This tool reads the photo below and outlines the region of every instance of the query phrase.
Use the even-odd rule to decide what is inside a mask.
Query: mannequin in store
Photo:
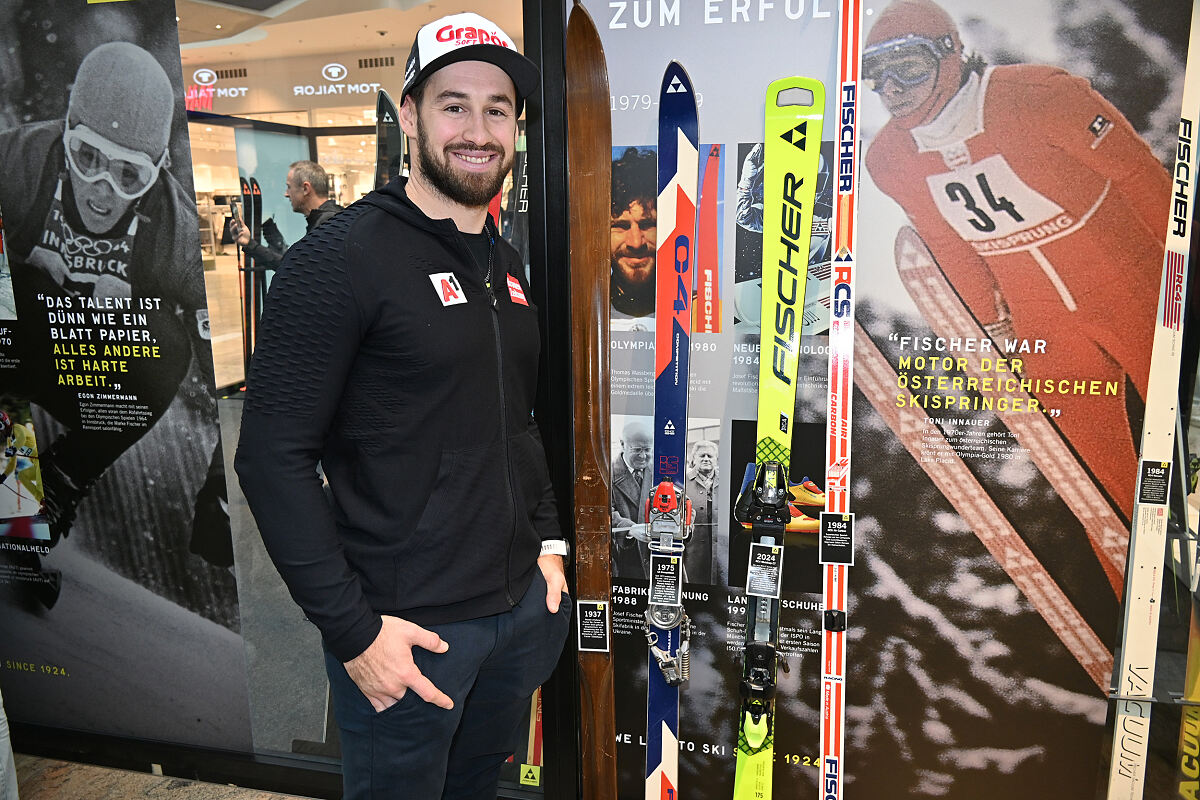
[[[463,12],[421,27],[406,69],[399,117],[415,153],[409,178],[394,180],[323,224],[289,250],[268,296],[246,395],[235,469],[266,546],[293,597],[321,632],[342,751],[345,799],[495,797],[499,775],[534,689],[548,677],[562,652],[570,615],[563,561],[566,552],[533,408],[540,337],[523,265],[486,210],[511,168],[521,107],[540,82],[537,69],[491,21]],[[327,500],[316,470],[321,463],[334,501]]]
[[[289,201],[293,211],[306,217],[306,235],[344,208],[329,198],[330,181],[326,172],[318,163],[306,160],[291,163],[286,177],[284,195]],[[253,241],[248,227],[235,219],[230,226],[237,242],[258,266],[274,269],[279,266],[288,248],[273,221],[269,218],[263,225],[263,235],[268,244]]]
[[[1025,64],[990,67],[977,55],[967,56],[954,20],[932,0],[896,0],[877,16],[865,42],[862,75],[892,116],[868,148],[866,164],[874,182],[902,207],[975,317],[995,340],[1043,340],[1044,352],[1025,357],[1022,378],[1097,381],[1119,387],[1115,398],[1066,393],[1039,394],[1046,406],[1061,411],[1054,421],[1127,518],[1132,514],[1137,461],[1134,440],[1141,428],[1171,189],[1170,175],[1120,111],[1081,79],[1055,67]]]

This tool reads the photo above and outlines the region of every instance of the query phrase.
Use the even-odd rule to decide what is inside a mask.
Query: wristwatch
[[[541,546],[540,555],[559,555],[565,560],[570,556],[570,544],[564,539],[549,539],[541,541]]]

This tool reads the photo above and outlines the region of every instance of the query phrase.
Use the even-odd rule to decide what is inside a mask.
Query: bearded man
[[[246,397],[236,470],[271,557],[306,616],[320,629],[341,743],[345,798],[494,798],[498,777],[531,694],[550,674],[565,641],[570,610],[562,559],[568,552],[559,527],[544,452],[532,414],[540,343],[537,316],[518,254],[499,234],[486,209],[511,168],[522,101],[538,88],[538,71],[494,23],[466,12],[421,27],[407,65],[399,117],[414,151],[410,178],[394,180],[320,226],[289,250],[268,297]],[[327,502],[315,468],[322,463],[335,502]]]

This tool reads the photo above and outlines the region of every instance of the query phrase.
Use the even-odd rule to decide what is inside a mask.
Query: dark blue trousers
[[[507,613],[461,622],[427,626],[449,644],[448,652],[439,655],[415,646],[412,653],[419,670],[454,701],[454,709],[446,710],[425,702],[410,689],[398,703],[378,713],[348,676],[342,663],[326,651],[325,659],[342,747],[344,800],[494,800],[501,766],[512,753],[516,731],[529,706],[532,691],[549,677],[562,651],[569,626],[571,603],[565,593],[560,611],[552,616],[545,605],[546,584],[539,568],[522,600]]]

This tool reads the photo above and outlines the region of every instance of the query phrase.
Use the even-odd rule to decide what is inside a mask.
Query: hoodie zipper
[[[484,287],[490,301],[491,317],[494,339],[500,407],[500,418],[504,455],[504,464],[511,516],[511,528],[509,541],[506,549],[504,586],[507,601],[511,607],[517,605],[517,600],[513,597],[510,572],[512,552],[517,533],[517,521],[516,494],[512,484],[512,474],[509,441],[501,332],[499,317],[498,300],[492,284],[493,278],[495,246],[495,236],[487,222],[483,228],[488,235],[489,251],[487,270],[484,279]],[[460,239],[470,258],[474,261],[474,256],[470,254],[470,249],[460,234]]]

